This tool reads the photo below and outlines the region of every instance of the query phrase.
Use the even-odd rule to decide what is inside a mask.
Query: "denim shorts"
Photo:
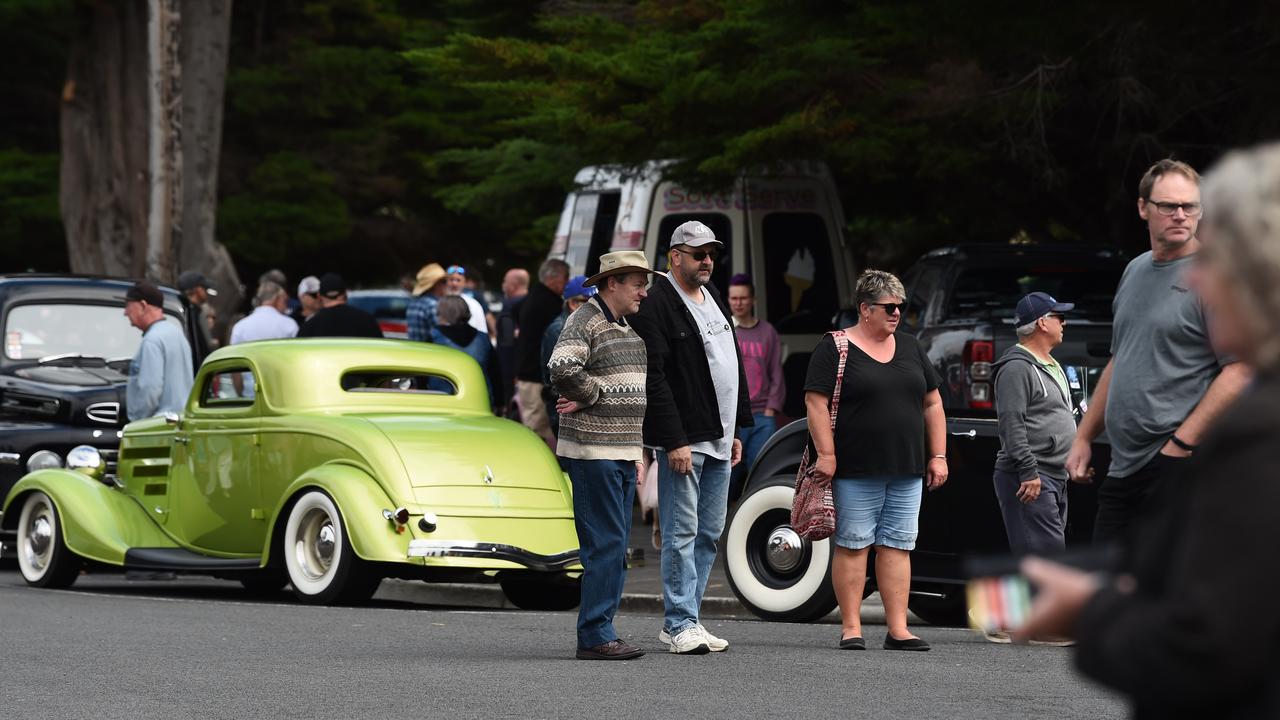
[[[922,497],[923,484],[921,476],[881,476],[877,477],[836,478],[833,483],[833,497],[836,513],[835,545],[855,550],[875,545],[909,551],[914,548],[918,532],[918,520]]]

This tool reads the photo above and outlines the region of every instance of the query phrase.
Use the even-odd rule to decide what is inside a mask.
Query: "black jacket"
[[[542,338],[548,325],[560,314],[563,304],[562,298],[539,281],[534,286],[524,300],[519,311],[519,333],[516,339],[515,350],[516,367],[515,378],[522,381],[537,383],[542,383],[542,372],[540,364]]]
[[[1121,570],[1134,579],[1130,589],[1123,581],[1099,591],[1085,607],[1076,625],[1078,667],[1087,675],[1123,693],[1133,701],[1135,718],[1280,718],[1280,617],[1274,602],[1280,591],[1280,575],[1274,569],[1280,538],[1280,377],[1260,377],[1218,420],[1181,472],[1161,479],[1149,502],[1154,503]]]
[[[706,354],[697,324],[672,281],[659,275],[654,281],[638,312],[627,319],[646,344],[648,355],[647,382],[647,405],[642,435],[645,444],[670,450],[699,442],[718,439],[722,436],[723,426]],[[748,387],[734,330],[735,348],[738,356],[739,392],[736,428],[753,425]],[[703,288],[719,307],[728,321],[732,316],[717,290],[709,284]]]
[[[383,334],[378,323],[372,314],[347,303],[343,303],[319,310],[299,328],[297,337],[353,337],[384,338]]]

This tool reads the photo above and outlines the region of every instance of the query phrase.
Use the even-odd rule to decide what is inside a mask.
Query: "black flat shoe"
[[[925,641],[919,638],[913,638],[902,640],[898,640],[887,634],[884,643],[884,649],[889,650],[918,651],[926,651],[930,650],[930,645]]]
[[[849,638],[842,638],[839,644],[839,648],[843,650],[865,650],[866,646],[864,638],[860,637],[851,637]]]

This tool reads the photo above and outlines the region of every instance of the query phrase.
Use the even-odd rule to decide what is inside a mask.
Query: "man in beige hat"
[[[425,342],[432,342],[432,331],[436,324],[436,307],[440,298],[447,292],[447,273],[441,265],[433,262],[423,266],[416,275],[416,282],[412,293],[414,298],[407,307],[406,318],[409,339]]]
[[[549,361],[551,381],[560,396],[556,408],[560,416],[558,451],[572,482],[575,521],[581,549],[581,598],[577,626],[577,658],[587,660],[626,660],[644,655],[641,649],[619,638],[612,623],[621,599],[625,576],[625,555],[642,453],[642,430],[646,404],[647,353],[644,343],[625,320],[637,312],[646,292],[650,270],[643,252],[627,251],[602,255],[599,272],[583,283],[599,290],[568,317]]]

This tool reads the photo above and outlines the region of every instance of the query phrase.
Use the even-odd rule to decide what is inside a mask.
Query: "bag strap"
[[[833,433],[835,429],[839,403],[848,353],[849,340],[843,329],[830,332],[839,354],[839,359],[835,385],[830,405],[830,419]]]

